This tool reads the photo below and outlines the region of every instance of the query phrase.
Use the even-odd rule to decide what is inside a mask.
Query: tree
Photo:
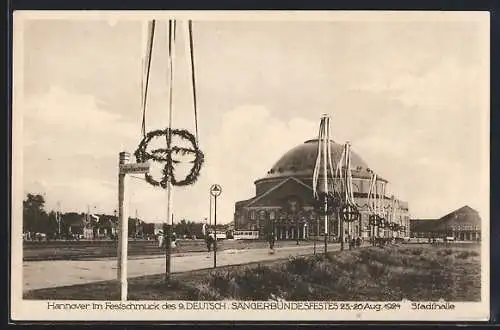
[[[47,236],[54,237],[58,234],[58,228],[59,226],[57,220],[57,216],[55,212],[51,211],[46,218],[44,229],[44,231],[41,231],[47,234]]]
[[[27,194],[27,198],[23,202],[23,231],[33,233],[37,232],[41,232],[45,233],[48,219],[48,216],[44,209],[45,204],[45,200],[43,196],[38,194]]]
[[[82,220],[83,216],[84,218],[84,213],[80,214],[75,212],[70,212],[62,214],[62,218],[61,229],[63,235],[83,234]]]
[[[190,234],[189,233],[189,226],[188,222],[184,219],[183,218],[180,222],[174,225],[174,231],[179,235],[182,237],[182,236]]]
[[[189,221],[185,219],[182,219],[182,220],[174,224],[174,232],[178,234],[181,238],[185,235],[190,238],[194,235],[198,237],[204,236],[202,234],[202,229],[203,223],[199,222]]]

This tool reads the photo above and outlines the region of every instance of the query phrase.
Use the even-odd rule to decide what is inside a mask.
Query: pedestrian
[[[271,253],[274,253],[275,238],[274,233],[270,233],[269,238],[269,245]]]
[[[211,248],[214,243],[214,237],[212,232],[210,232],[207,236],[206,241],[208,252],[211,252]]]

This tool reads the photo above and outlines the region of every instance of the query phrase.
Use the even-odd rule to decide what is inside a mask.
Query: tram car
[[[217,240],[223,240],[227,239],[227,233],[224,231],[216,231],[216,236]]]
[[[259,239],[259,231],[257,230],[235,230],[233,236],[234,236],[234,240],[255,240]]]

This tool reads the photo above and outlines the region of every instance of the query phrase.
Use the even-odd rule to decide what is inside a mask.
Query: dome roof
[[[304,143],[293,148],[284,154],[275,164],[264,179],[278,178],[291,176],[302,177],[312,177],[318,153],[318,139],[314,139],[303,142]],[[351,162],[352,176],[356,178],[371,178],[371,173],[369,167],[365,161],[351,149]],[[335,166],[339,161],[343,151],[344,146],[331,140],[330,144],[333,166]]]

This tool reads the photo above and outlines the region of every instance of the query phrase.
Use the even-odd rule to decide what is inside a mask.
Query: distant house
[[[414,219],[410,220],[410,231],[413,237],[420,238],[441,238],[452,237],[458,241],[481,241],[481,219],[477,211],[468,206],[464,206],[438,219]]]
[[[118,232],[118,218],[115,216],[101,214],[99,215],[98,230],[98,235],[96,235],[100,238],[115,238]]]

